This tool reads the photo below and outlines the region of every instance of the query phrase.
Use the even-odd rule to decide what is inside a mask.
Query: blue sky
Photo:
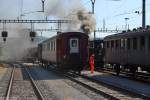
[[[142,15],[140,14],[135,13],[135,11],[142,11],[142,0],[122,0],[118,1],[108,0],[96,0],[95,5],[95,14],[96,20],[97,26],[96,24],[96,29],[100,28],[100,30],[103,26],[103,20],[105,19],[106,28],[109,29],[116,29],[124,30],[125,28],[125,18],[129,18],[130,19],[126,22],[129,24],[130,29],[136,28],[141,26],[142,22]],[[146,0],[146,24],[149,25],[150,25],[150,0]],[[85,5],[87,10],[91,11],[92,10],[91,5],[91,0],[82,0],[83,4]],[[110,34],[114,34],[112,33],[96,33],[96,37],[103,37]],[[90,35],[93,37],[93,34]]]
[[[118,1],[106,0],[96,0],[95,5],[95,13],[97,25],[97,28],[101,28],[103,23],[103,19],[105,19],[106,25],[107,28],[114,29],[117,27],[120,29],[123,29],[125,26],[125,19],[123,18],[129,18],[128,23],[131,29],[137,27],[141,26],[141,14],[133,13],[136,11],[142,11],[142,0],[122,0]],[[149,24],[150,26],[150,0],[146,0],[146,22],[147,26]],[[87,10],[91,11],[91,1],[89,0],[82,0],[84,5],[86,6]],[[129,13],[131,14],[126,14]]]

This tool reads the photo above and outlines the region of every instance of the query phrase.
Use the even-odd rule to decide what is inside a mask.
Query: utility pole
[[[91,0],[92,4],[92,12],[94,15],[94,12],[95,0]]]
[[[104,31],[106,27],[104,26],[106,26],[105,19],[103,19],[103,29]]]
[[[127,31],[129,28],[129,26],[127,22],[129,19],[130,18],[124,18],[125,20],[125,30]]]
[[[44,12],[44,6],[45,0],[42,0],[42,12]]]
[[[94,28],[94,33],[93,46],[93,52],[95,56],[95,42],[96,33],[95,35],[96,32]],[[94,12],[95,0],[91,0],[92,6],[92,13],[94,16]],[[95,61],[95,57],[94,58],[94,63]]]
[[[142,0],[142,27],[145,28],[146,20],[146,13],[145,15],[146,10],[145,3],[146,5],[146,0]]]

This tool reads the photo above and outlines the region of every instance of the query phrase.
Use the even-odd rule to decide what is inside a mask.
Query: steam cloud
[[[30,32],[29,30],[25,30],[21,29],[23,30],[16,30],[18,31],[11,30],[13,31],[9,30],[9,33],[7,34],[15,32],[15,35],[17,36],[14,36],[8,37],[6,42],[4,43],[3,41],[1,44],[0,59],[0,60],[15,61],[20,60],[28,56],[29,57],[30,57],[29,54],[28,50],[31,48],[38,46],[33,42],[31,42],[29,35],[30,34],[26,34]],[[1,40],[2,42],[2,37]]]
[[[82,31],[88,34],[89,34],[94,31],[96,23],[95,18],[93,15],[94,14],[88,13],[90,12],[86,10],[82,4],[81,0],[69,0],[67,3],[67,0],[56,0],[58,1],[55,6],[55,7],[51,9],[48,13],[50,15],[55,16],[61,19],[71,20],[71,22],[65,25],[62,26],[63,30],[68,31]]]

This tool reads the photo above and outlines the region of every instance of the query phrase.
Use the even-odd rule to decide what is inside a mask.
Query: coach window
[[[121,39],[121,48],[124,48],[124,39]]]
[[[56,41],[54,39],[54,52],[56,49]]]
[[[136,50],[137,48],[137,38],[133,38],[133,49]]]
[[[127,41],[127,49],[130,49],[130,38],[128,38]]]
[[[107,41],[107,48],[109,48],[109,41]]]
[[[72,47],[77,47],[77,40],[72,40]]]
[[[52,41],[50,41],[50,51],[52,51]]]
[[[47,50],[50,50],[50,43],[48,41],[47,46]]]
[[[45,46],[46,45],[42,44],[42,49],[45,50]]]
[[[107,48],[107,42],[105,40],[104,45],[104,47]]]
[[[45,45],[43,43],[42,48],[44,51],[45,49]]]
[[[125,50],[126,46],[126,39],[123,39],[123,47]]]
[[[53,39],[53,51],[55,51],[55,41]]]
[[[106,44],[107,44],[107,48],[109,48],[109,41],[107,41]]]
[[[51,42],[49,42],[49,51],[51,51]]]
[[[121,48],[121,39],[119,39],[118,42],[119,46],[118,44],[118,48]]]
[[[78,53],[79,51],[79,47],[78,42],[79,44],[79,39],[77,38],[71,38],[70,41],[70,53]]]
[[[150,36],[148,36],[148,47],[150,51]]]
[[[45,43],[44,46],[45,52],[47,49],[47,45]]]
[[[54,41],[52,41],[52,51],[54,51]]]
[[[119,48],[118,47],[119,43],[118,45],[118,40],[115,40],[115,48]]]
[[[93,49],[94,47],[94,41],[92,41],[91,44],[90,44]]]
[[[51,49],[51,45],[49,41],[49,52]]]
[[[104,42],[104,47],[107,48],[107,41]]]
[[[140,38],[140,48],[142,51],[145,47],[145,38],[146,37],[142,36]]]
[[[124,39],[124,48],[127,49],[127,39]]]
[[[114,48],[114,42],[115,41],[111,40],[111,48]]]
[[[48,50],[49,46],[48,47],[48,43],[46,43],[46,50]]]
[[[52,52],[54,49],[54,42],[52,40]]]

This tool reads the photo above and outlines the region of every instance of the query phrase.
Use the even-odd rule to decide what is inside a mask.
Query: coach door
[[[79,51],[79,42],[78,38],[71,38],[70,41],[70,53],[78,53]]]

